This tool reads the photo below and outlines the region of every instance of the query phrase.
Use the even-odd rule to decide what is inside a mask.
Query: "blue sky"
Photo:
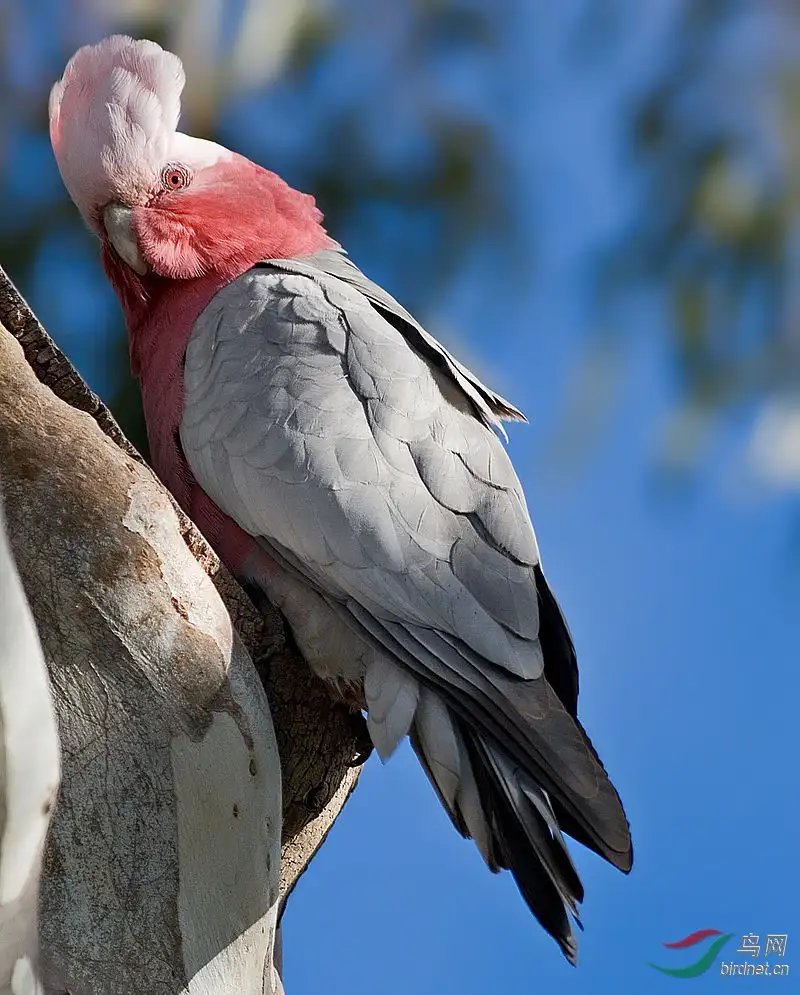
[[[792,507],[786,497],[750,497],[732,485],[730,463],[747,425],[723,431],[689,495],[673,500],[652,486],[654,438],[675,401],[664,316],[653,301],[639,301],[634,316],[648,332],[627,338],[618,398],[604,433],[575,473],[555,472],[549,443],[586,342],[586,288],[582,283],[580,255],[623,224],[631,195],[619,164],[619,110],[640,75],[657,60],[663,2],[630,25],[627,44],[604,73],[565,71],[562,32],[576,5],[536,5],[507,65],[518,99],[505,111],[521,177],[536,164],[539,182],[519,207],[536,221],[538,269],[528,287],[516,287],[512,307],[500,316],[485,268],[470,270],[438,317],[443,327],[460,329],[454,340],[529,415],[532,425],[512,428],[510,450],[526,489],[547,572],[571,623],[581,663],[581,717],[625,801],[634,836],[635,868],[627,879],[575,847],[587,894],[578,970],[569,967],[534,923],[508,876],[489,876],[471,845],[457,838],[406,747],[384,767],[371,759],[358,789],[292,901],[285,920],[285,983],[289,992],[334,991],[350,995],[528,993],[658,993],[690,986],[706,993],[731,982],[714,968],[697,980],[676,980],[653,971],[647,961],[680,968],[704,950],[668,951],[661,947],[703,927],[742,934],[789,933],[785,962],[791,965],[799,921],[791,899],[800,882],[792,841],[798,812],[796,750],[789,743],[798,700],[798,579],[786,566]],[[737,934],[719,958],[743,962]]]
[[[529,914],[508,875],[490,876],[473,847],[456,835],[406,746],[386,766],[371,758],[358,789],[290,901],[284,924],[284,984],[289,995],[376,995],[582,993],[594,995],[716,990],[726,982],[714,967],[698,981],[679,981],[656,973],[647,961],[676,967],[695,959],[694,951],[668,952],[660,945],[705,927],[736,934],[722,958],[735,960],[741,934],[789,933],[785,962],[800,970],[798,917],[790,902],[800,883],[794,843],[798,810],[797,749],[789,744],[797,707],[800,579],[786,556],[794,520],[789,496],[742,489],[732,468],[749,425],[743,415],[721,431],[690,492],[669,496],[654,486],[654,439],[676,397],[665,317],[655,298],[639,295],[626,318],[632,334],[622,336],[615,402],[587,456],[568,471],[553,456],[552,443],[578,368],[587,358],[587,330],[592,321],[584,261],[588,252],[624,226],[632,203],[631,177],[621,164],[620,112],[660,57],[667,0],[627,6],[625,40],[608,63],[577,69],[563,54],[567,27],[580,5],[522,4],[504,39],[503,75],[469,98],[486,101],[512,161],[517,215],[535,246],[536,266],[504,276],[492,247],[479,245],[445,298],[425,317],[483,376],[525,410],[532,425],[511,427],[510,450],[527,492],[548,575],[572,626],[581,664],[581,717],[625,802],[634,837],[635,866],[627,879],[576,846],[573,851],[586,888],[578,970],[571,968]],[[60,326],[76,329],[60,338],[82,368],[102,390],[109,346],[81,331],[74,315],[91,308],[97,328],[107,319],[108,298],[98,298],[80,245],[83,235],[50,242],[27,290],[57,338]],[[348,247],[362,268],[397,290],[385,258],[369,261],[371,239],[355,229]],[[453,70],[452,87],[472,94],[476,81]],[[595,387],[607,369],[597,357],[585,374]]]

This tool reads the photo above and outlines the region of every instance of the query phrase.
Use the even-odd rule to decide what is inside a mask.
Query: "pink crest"
[[[116,34],[95,45],[80,48],[68,63],[62,79],[55,84],[50,95],[50,135],[58,166],[67,189],[86,220],[99,231],[98,209],[113,199],[132,204],[145,204],[173,139],[180,113],[180,98],[185,80],[181,59],[150,41],[138,41]]]

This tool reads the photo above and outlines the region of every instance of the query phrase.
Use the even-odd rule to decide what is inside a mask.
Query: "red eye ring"
[[[161,176],[161,181],[165,190],[172,191],[178,191],[188,186],[191,181],[191,173],[183,164],[168,164],[162,169]]]

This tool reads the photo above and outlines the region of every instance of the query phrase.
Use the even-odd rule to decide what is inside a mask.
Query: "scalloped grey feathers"
[[[523,418],[517,409],[481,383],[338,250],[326,250],[301,260],[275,260],[258,266],[219,292],[198,319],[187,347],[184,376],[185,407],[179,435],[190,468],[202,488],[288,572],[317,593],[353,634],[353,658],[372,660],[359,675],[373,743],[383,757],[407,734],[458,832],[473,837],[491,870],[510,867],[528,904],[571,960],[577,950],[569,916],[576,917],[583,891],[561,837],[560,827],[625,871],[631,866],[630,836],[621,803],[575,714],[577,674],[571,640],[539,566],[538,550],[521,486],[496,431],[500,418]],[[341,660],[341,674],[351,680],[352,660]]]

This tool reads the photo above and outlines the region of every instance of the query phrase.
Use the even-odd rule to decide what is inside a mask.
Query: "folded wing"
[[[557,825],[624,870],[631,865],[630,837],[618,797],[576,717],[577,673],[570,636],[539,567],[539,555],[521,486],[493,426],[499,417],[522,416],[461,366],[388,296],[334,251],[303,261],[276,261],[256,268],[220,292],[200,317],[192,333],[185,360],[185,407],[180,434],[187,461],[201,486],[223,510],[289,569],[322,594],[331,607],[383,653],[381,669],[366,675],[373,739],[384,754],[411,728],[413,745],[459,831],[474,837],[491,868],[511,867],[528,904],[570,957],[575,949],[565,911],[574,912],[582,894]]]

